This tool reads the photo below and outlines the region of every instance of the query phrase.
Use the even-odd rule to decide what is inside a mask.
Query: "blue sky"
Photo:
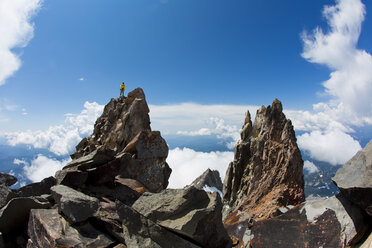
[[[366,132],[372,125],[372,101],[369,96],[372,92],[371,57],[372,47],[371,20],[372,4],[366,1],[354,0],[323,1],[295,0],[278,1],[238,0],[234,1],[216,0],[122,0],[100,1],[3,0],[0,4],[0,31],[5,34],[0,40],[0,72],[0,133],[14,144],[27,144],[56,151],[58,155],[69,153],[80,138],[90,134],[94,121],[110,98],[119,96],[119,84],[124,80],[129,90],[139,87],[144,88],[150,108],[153,126],[167,135],[180,136],[217,136],[221,139],[232,138],[230,146],[236,142],[245,110],[249,109],[253,115],[257,106],[270,104],[276,98],[280,99],[294,124],[302,150],[331,163],[339,163],[347,159],[339,155],[352,146],[351,154],[360,148]],[[323,147],[342,146],[322,154]],[[18,65],[11,66],[14,57]],[[357,135],[363,128],[363,137]],[[323,30],[316,34],[313,30]]]

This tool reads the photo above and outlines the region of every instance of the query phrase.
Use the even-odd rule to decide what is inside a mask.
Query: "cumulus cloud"
[[[324,6],[323,13],[329,27],[326,33],[319,27],[315,28],[312,33],[303,32],[302,37],[304,47],[302,55],[307,61],[327,66],[331,71],[329,79],[323,82],[325,96],[329,97],[329,102],[321,102],[313,105],[313,111],[287,111],[292,120],[296,129],[309,132],[297,137],[300,148],[307,151],[313,158],[335,164],[343,164],[349,159],[361,148],[359,143],[349,134],[354,132],[353,127],[372,124],[372,72],[372,57],[368,52],[357,48],[359,38],[366,11],[361,0],[336,0],[336,4],[331,6]]]
[[[96,120],[101,114],[103,110],[103,106],[93,102],[94,103],[85,102],[84,107],[80,114],[66,114],[65,125],[50,126],[46,131],[31,131],[7,133],[5,135],[9,144],[13,146],[19,144],[29,144],[36,148],[46,148],[57,155],[64,155],[70,153],[78,142],[85,136],[89,135],[93,130],[94,124]]]
[[[326,19],[330,30],[326,34],[322,29],[318,27],[310,34],[304,32],[302,38],[304,45],[304,49],[302,55],[309,62],[321,64],[327,66],[331,71],[329,79],[322,84],[325,88],[325,93],[331,97],[330,101],[326,103],[321,103],[321,108],[327,108],[328,114],[332,114],[335,118],[346,118],[350,123],[355,125],[372,124],[372,98],[370,97],[372,93],[372,56],[364,50],[358,49],[357,45],[366,11],[364,6],[361,0],[337,0],[335,6],[324,6],[323,15]]]
[[[33,38],[34,25],[30,22],[32,18],[41,7],[42,0],[2,0],[0,3],[0,31],[1,35],[0,44],[0,85],[4,84],[7,78],[13,75],[19,68],[21,64],[19,57],[12,49],[19,47],[20,48],[27,46],[28,42]]]
[[[319,172],[319,171],[318,167],[312,162],[307,160],[305,162],[304,160],[304,165],[303,169],[307,171],[309,174],[313,174],[314,173]]]
[[[234,148],[235,144],[239,139],[240,137],[239,132],[239,128],[235,125],[226,125],[224,119],[222,119],[214,117],[215,118],[210,118],[209,121],[213,126],[212,128],[208,128],[204,127],[199,129],[200,130],[192,131],[178,131],[177,134],[192,136],[202,136],[211,135],[213,134],[217,136],[217,138],[226,139],[231,139],[232,141],[227,143],[227,148],[231,149]]]
[[[60,170],[61,169],[71,160],[70,158],[62,161],[59,161],[53,158],[49,158],[43,155],[39,154],[36,159],[32,160],[30,165],[26,164],[23,168],[25,174],[27,178],[33,182],[38,182],[42,180],[47,177],[54,176],[56,171]]]
[[[169,151],[169,154],[167,159],[168,165],[172,168],[172,172],[169,181],[169,188],[182,188],[189,184],[209,168],[213,170],[218,170],[223,181],[229,163],[233,160],[233,152],[212,152],[208,153],[202,152],[198,152],[188,148],[176,148]]]
[[[310,133],[306,133],[298,137],[297,138],[300,148],[308,152],[311,158],[322,161],[326,161],[333,165],[343,164],[349,160],[358,151],[362,149],[358,141],[354,140],[351,136],[339,130],[335,130],[327,132],[314,131]]]
[[[180,134],[180,133],[192,135],[210,135],[207,133],[212,133],[220,121],[223,120],[223,125],[227,127],[242,126],[244,121],[246,111],[249,110],[253,119],[259,106],[241,105],[205,105],[194,103],[179,103],[181,104],[165,105],[149,105],[152,124],[153,129],[164,130],[163,133],[168,134]]]

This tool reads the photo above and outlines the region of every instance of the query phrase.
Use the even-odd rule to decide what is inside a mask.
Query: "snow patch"
[[[211,187],[207,185],[204,185],[202,189],[207,192],[209,192],[213,193],[214,192],[218,192],[221,198],[222,198],[222,192],[215,187]]]

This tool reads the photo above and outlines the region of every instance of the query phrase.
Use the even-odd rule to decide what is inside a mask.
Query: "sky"
[[[45,148],[56,154],[55,158],[40,154],[32,161],[15,160],[15,163],[26,165],[25,175],[35,181],[39,180],[49,168],[59,168],[69,161],[56,158],[71,153],[77,143],[92,132],[94,122],[110,99],[119,96],[120,82],[125,81],[128,91],[140,87],[144,89],[150,108],[152,128],[161,131],[164,136],[181,141],[188,137],[214,137],[225,145],[227,151],[200,151],[184,147],[172,147],[168,161],[176,175],[182,175],[183,168],[194,168],[187,180],[197,177],[209,166],[219,170],[222,175],[233,155],[232,149],[239,138],[239,132],[247,109],[253,116],[260,105],[269,105],[276,97],[282,102],[285,114],[293,121],[300,149],[312,159],[335,165],[345,163],[372,137],[372,66],[371,2],[359,0],[291,0],[279,1],[237,0],[232,2],[225,0],[119,0],[101,1],[95,0],[65,1],[37,0],[0,0],[0,120],[0,137],[9,145],[27,144],[32,148]],[[316,164],[306,160],[305,167],[316,173]],[[171,181],[181,181],[175,175]]]

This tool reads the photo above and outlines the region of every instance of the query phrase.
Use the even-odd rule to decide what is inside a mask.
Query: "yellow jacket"
[[[125,90],[125,86],[123,82],[120,87],[120,90]]]

